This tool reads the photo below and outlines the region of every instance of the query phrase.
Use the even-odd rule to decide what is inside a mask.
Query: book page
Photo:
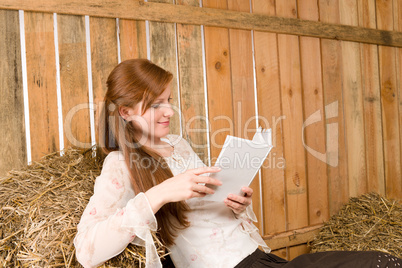
[[[270,132],[266,131],[262,134],[260,128],[252,140],[244,139],[228,135],[224,143],[223,147],[215,165],[221,167],[221,171],[217,173],[212,173],[208,176],[222,181],[222,185],[218,186],[206,185],[215,190],[214,194],[203,197],[203,200],[214,201],[223,201],[229,193],[242,195],[241,187],[245,186],[249,186],[272,148]]]

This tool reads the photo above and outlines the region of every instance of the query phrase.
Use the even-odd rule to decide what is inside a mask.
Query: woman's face
[[[143,132],[143,137],[137,137],[142,144],[150,142],[166,136],[169,132],[170,118],[175,113],[170,104],[171,96],[171,87],[170,83],[160,96],[152,103],[150,108],[142,115],[141,114],[143,102],[138,103],[132,110],[131,108],[129,112],[130,117],[126,120],[132,121],[137,128],[141,128]]]

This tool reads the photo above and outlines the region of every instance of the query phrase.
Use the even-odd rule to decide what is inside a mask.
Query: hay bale
[[[92,193],[95,179],[100,173],[102,165],[102,159],[92,156],[96,154],[96,147],[85,151],[73,149],[66,149],[62,157],[58,152],[48,155],[21,170],[11,170],[6,177],[0,178],[0,267],[81,267],[75,259],[73,240],[76,234],[76,227]],[[125,267],[140,266],[145,263],[145,249],[130,244],[125,251],[107,262],[103,267]],[[158,251],[161,256],[165,255],[165,249],[156,238]]]
[[[375,193],[369,193],[356,198],[350,198],[350,202],[342,207],[339,213],[331,217],[329,221],[324,224],[320,231],[309,244],[312,252],[317,252],[337,250],[344,251],[362,251],[372,250],[385,252],[393,255],[402,258],[402,205],[396,201],[387,199]]]

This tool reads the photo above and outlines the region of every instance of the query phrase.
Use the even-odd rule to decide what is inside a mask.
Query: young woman
[[[93,194],[82,216],[74,242],[78,261],[85,267],[95,267],[122,252],[131,243],[146,246],[146,267],[162,267],[155,248],[151,231],[157,231],[159,238],[169,250],[172,261],[176,267],[304,267],[349,267],[336,265],[329,266],[331,259],[347,258],[368,259],[364,264],[382,265],[357,267],[385,267],[386,262],[377,263],[377,256],[383,257],[382,253],[343,253],[309,254],[294,261],[288,262],[272,254],[260,236],[257,229],[251,222],[257,220],[250,205],[253,192],[248,186],[243,188],[244,196],[230,194],[224,202],[203,201],[203,196],[215,193],[208,185],[221,185],[221,182],[208,176],[210,173],[219,172],[219,169],[205,166],[186,140],[177,135],[169,134],[169,122],[174,113],[170,103],[172,74],[145,59],[123,61],[111,73],[107,82],[108,89],[105,96],[101,122],[100,145],[107,155],[101,174],[96,180]],[[265,252],[258,250],[259,245]]]

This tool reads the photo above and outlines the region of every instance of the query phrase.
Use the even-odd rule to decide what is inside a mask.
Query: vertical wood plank
[[[308,225],[308,212],[307,195],[305,150],[302,143],[303,107],[302,103],[301,72],[299,48],[299,37],[291,35],[278,34],[279,59],[281,86],[281,95],[283,114],[285,117],[283,126],[284,130],[283,134],[284,138],[284,154],[286,161],[285,175],[286,181],[286,192],[287,222],[288,230],[300,228]],[[289,17],[297,17],[297,12],[296,1],[276,1],[276,11],[278,16]]]
[[[93,100],[95,109],[94,114],[95,112],[95,138],[98,144],[99,140],[99,116],[103,106],[103,99],[107,89],[106,82],[110,73],[118,63],[117,46],[116,20],[114,19],[99,18],[91,17],[90,20],[90,28],[92,76],[93,96]]]
[[[283,128],[281,118],[282,112],[281,107],[280,84],[279,75],[277,34],[256,31],[254,34],[254,43],[256,74],[257,92],[257,99],[259,120],[259,124],[264,128],[272,128],[272,133],[273,147],[261,170],[264,225],[264,234],[268,234],[282,232],[286,230],[286,221],[285,192],[283,150]],[[275,15],[275,1],[252,0],[252,12],[258,14]],[[280,252],[285,254],[279,256],[283,258],[286,258],[286,249]]]
[[[253,76],[253,53],[251,31],[234,29],[229,29],[229,38],[231,53],[230,52],[231,62],[231,74],[234,110],[235,135],[247,139],[251,139],[255,133],[256,124],[255,123],[255,100]],[[248,1],[228,0],[228,9],[233,11],[250,12],[250,5]]]
[[[203,52],[202,49],[201,26],[177,24],[179,74],[180,80],[181,105],[182,117],[183,135],[203,162],[208,164],[208,151],[206,115],[205,102],[203,61],[202,56]],[[199,0],[179,0],[176,4],[183,5],[199,6]]]
[[[146,30],[145,25],[145,21],[140,21],[120,19],[119,22],[119,29],[120,31],[119,35],[120,41],[120,52],[122,61],[129,59],[138,58],[147,58]]]
[[[384,160],[382,136],[381,111],[381,102],[378,57],[378,45],[360,44],[362,75],[362,82],[364,110],[365,140],[367,172],[367,188],[368,192],[376,192],[382,195],[385,195]],[[376,13],[375,0],[358,0],[359,22],[359,26],[376,29]]]
[[[363,101],[363,93],[361,77],[362,76],[360,62],[360,46],[358,43],[342,41],[341,44],[342,48],[343,66],[343,78],[342,83],[344,96],[345,120],[347,141],[348,159],[349,191],[350,196],[357,196],[367,192],[366,158],[365,153],[364,120]],[[358,22],[357,9],[357,4],[356,0],[340,0],[340,22],[343,24],[357,26]]]
[[[254,85],[253,60],[253,53],[251,31],[245,30],[229,29],[229,34],[231,65],[232,74],[231,72],[233,99],[235,136],[248,139],[252,139],[256,128],[255,100]],[[253,208],[258,220],[258,226],[261,231],[263,229],[262,222],[260,195],[259,175],[258,172],[250,186],[253,190]],[[244,1],[228,0],[228,9],[231,10],[245,12],[250,12],[250,5],[249,1]]]
[[[21,66],[21,52],[19,22],[19,15],[18,11],[0,10],[0,55],[1,59],[0,70],[0,136],[2,137],[0,141],[0,176],[5,175],[7,171],[13,168],[18,168],[27,164],[27,157],[24,120],[24,105]]]
[[[299,256],[305,254],[309,253],[310,251],[309,246],[308,248],[307,244],[301,244],[303,245],[294,246],[290,248],[289,253],[290,251],[288,260],[290,261]]]
[[[85,27],[84,16],[58,15],[58,33],[59,45],[60,67],[60,74],[61,92],[63,121],[65,141],[65,147],[72,147],[89,148],[91,144],[89,109],[87,65]]]
[[[330,215],[337,213],[342,205],[348,201],[349,197],[349,193],[348,172],[347,168],[348,164],[347,159],[348,158],[346,150],[347,146],[346,142],[343,101],[342,82],[342,56],[341,42],[333,40],[321,39],[322,59],[322,66],[324,98],[324,106],[336,104],[337,109],[333,115],[326,114],[326,129],[327,161],[334,164],[327,167],[329,191],[329,205]],[[340,23],[339,10],[339,0],[325,1],[327,0],[319,0],[320,21],[331,23]],[[329,136],[329,131],[333,125],[338,130],[337,135]]]
[[[56,84],[56,68],[55,57],[54,36],[53,15],[47,13],[25,12],[25,30],[27,73],[28,95],[30,120],[31,152],[33,161],[39,160],[42,156],[59,150],[59,143],[58,114]]]
[[[402,166],[402,48],[397,48],[396,51],[397,57],[396,62],[397,60],[397,84],[398,90],[399,122],[399,128],[400,142],[401,164],[401,168]],[[394,30],[397,31],[402,32],[402,1],[400,0],[394,0],[393,9],[394,13]],[[401,199],[401,195],[399,195],[399,199]]]
[[[177,79],[178,75],[177,70],[176,43],[175,23],[171,23],[149,22],[150,44],[151,61],[169,71],[173,74],[173,80],[171,84],[171,96],[173,99],[171,103],[175,113],[171,119],[170,128],[170,133],[180,135],[180,114],[179,99]],[[172,4],[174,0],[150,0],[149,2],[169,3]]]
[[[228,29],[215,27],[204,27],[205,43],[207,81],[208,111],[210,124],[211,160],[211,165],[214,165],[223,145],[226,135],[234,135],[232,98],[231,83],[231,71],[229,43],[229,34]],[[227,9],[227,4],[226,0],[204,0],[202,6],[212,8]]]
[[[386,187],[385,191],[388,198],[400,198],[402,194],[401,153],[400,134],[399,118],[399,112],[396,70],[396,48],[391,47],[379,46],[379,60],[380,70],[381,92],[382,114],[384,146],[385,173]],[[376,1],[377,15],[377,28],[383,30],[394,30],[393,17],[389,14],[393,14],[393,1]]]
[[[321,63],[321,52],[320,41],[318,38],[304,37],[300,37],[300,48],[302,76],[303,100],[303,105],[305,116],[305,123],[309,118],[313,118],[317,111],[321,116],[320,120],[309,125],[304,129],[305,137],[305,142],[309,149],[306,154],[308,189],[309,224],[319,224],[329,219],[328,198],[328,189],[327,166],[325,155],[326,149],[325,114],[323,95]],[[317,0],[298,0],[298,15],[300,19],[319,21],[319,16],[318,4]],[[319,153],[313,156],[312,152]]]

